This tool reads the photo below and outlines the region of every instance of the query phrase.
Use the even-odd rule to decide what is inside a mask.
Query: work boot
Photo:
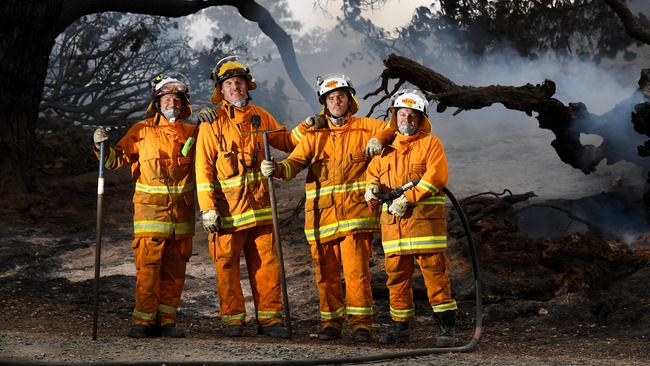
[[[159,336],[159,332],[157,328],[149,326],[135,325],[131,327],[128,333],[128,337],[133,338],[150,338]]]
[[[360,343],[366,343],[371,341],[371,337],[370,332],[368,329],[364,328],[358,328],[357,330],[353,332],[351,336],[353,341]]]
[[[289,336],[288,329],[282,324],[271,325],[273,326],[263,327],[262,330],[262,334],[272,337],[277,338],[289,338]]]
[[[379,337],[379,342],[383,344],[396,344],[410,341],[409,340],[410,336],[409,322],[393,322],[388,330]]]
[[[455,311],[444,311],[446,312],[434,313],[434,318],[437,322],[439,326],[440,333],[436,340],[436,347],[441,348],[447,348],[455,346]]]
[[[225,327],[224,330],[224,334],[228,337],[239,337],[243,336],[243,326],[239,325],[235,325],[233,326]]]
[[[160,327],[160,332],[162,337],[177,338],[181,338],[186,336],[185,332],[182,328],[178,327],[173,323],[171,324],[164,325]]]
[[[333,327],[327,327],[325,328],[320,330],[318,334],[318,338],[321,340],[332,340],[341,338],[341,332],[337,329]]]

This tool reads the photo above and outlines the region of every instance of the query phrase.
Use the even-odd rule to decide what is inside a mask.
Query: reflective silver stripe
[[[415,309],[413,308],[400,310],[396,309],[391,306],[390,309],[390,314],[395,317],[404,318],[410,318],[414,316],[415,314]]]
[[[416,187],[418,187],[430,192],[434,194],[438,192],[439,190],[432,184],[423,179],[420,179],[420,180]]]
[[[171,315],[175,315],[177,312],[177,308],[161,304],[160,303],[158,311],[162,313],[170,314]]]
[[[369,218],[363,218],[340,221],[313,229],[304,230],[307,240],[315,241],[315,240],[329,237],[339,233],[348,232],[357,229],[379,229],[379,221],[377,217],[371,217]]]
[[[278,318],[282,316],[282,312],[278,310],[276,311],[266,311],[258,310],[257,313],[257,318],[259,319],[263,319]]]
[[[452,300],[452,302],[443,304],[435,305],[432,306],[432,308],[435,313],[439,313],[441,312],[457,310],[457,304],[455,300]]]
[[[296,126],[296,127],[292,129],[292,133],[296,140],[299,142],[301,141],[303,136],[300,131],[299,128],[299,126]]]
[[[346,309],[346,313],[349,315],[355,315],[360,316],[369,315],[373,315],[373,311],[372,307],[355,307],[347,306]]]
[[[246,314],[245,312],[241,313],[240,313],[232,315],[221,315],[221,319],[225,322],[233,320],[245,320]]]
[[[227,228],[238,227],[246,225],[254,222],[270,220],[272,219],[271,209],[270,207],[257,210],[250,210],[238,215],[229,216],[225,216],[221,217],[222,225],[223,228]]]
[[[447,236],[426,236],[424,237],[413,237],[397,239],[397,240],[382,241],[382,245],[384,249],[385,254],[402,251],[429,249],[439,249],[447,247]]]
[[[155,320],[156,318],[157,313],[156,312],[152,312],[152,313],[138,311],[134,309],[132,314],[133,314],[134,317],[144,320]]]
[[[199,192],[214,191],[214,185],[210,183],[200,183],[202,184],[197,184],[197,191]]]
[[[365,190],[366,186],[366,181],[359,181],[361,182],[356,182],[344,184],[322,187],[315,189],[306,191],[306,199],[312,199],[335,193],[347,192],[357,190]]]
[[[136,183],[135,190],[141,192],[152,194],[178,194],[193,191],[194,187],[194,184],[183,185],[175,186],[157,186],[147,185],[139,183]]]
[[[176,223],[157,221],[148,221],[144,220],[142,221],[134,221],[134,233],[149,233],[153,232],[158,233],[162,232],[163,233],[188,234],[194,233],[194,223]]]
[[[244,186],[246,183],[259,180],[263,180],[265,178],[258,170],[257,172],[252,172],[226,180],[218,180],[218,185],[215,185],[215,188],[219,187],[222,189],[230,188],[240,186]]]
[[[343,307],[340,308],[332,312],[330,312],[320,311],[321,317],[321,318],[326,320],[330,320],[343,317],[344,309]]]

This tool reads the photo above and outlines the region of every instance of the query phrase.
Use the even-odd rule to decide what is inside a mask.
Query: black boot
[[[160,336],[159,328],[155,327],[139,325],[133,325],[128,333],[128,337],[133,338],[149,338],[156,337]]]
[[[408,342],[410,337],[410,331],[408,322],[393,322],[390,328],[384,333],[379,337],[379,342],[383,344],[395,344],[399,343]]]
[[[161,336],[163,337],[176,338],[180,338],[185,337],[185,332],[182,328],[178,327],[173,323],[171,324],[165,325],[160,327]]]
[[[455,346],[455,311],[444,311],[446,312],[434,313],[434,318],[437,322],[439,326],[440,332],[439,336],[436,340],[436,347],[441,348],[447,348]]]

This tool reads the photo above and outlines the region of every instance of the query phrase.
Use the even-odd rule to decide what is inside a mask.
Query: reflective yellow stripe
[[[373,311],[372,307],[355,307],[347,306],[346,309],[346,313],[349,315],[355,315],[359,316],[368,315],[372,315]]]
[[[326,320],[330,320],[342,317],[344,312],[344,308],[342,307],[332,312],[330,312],[320,311],[321,317],[321,318]]]
[[[246,183],[259,180],[263,180],[265,177],[259,172],[252,172],[226,180],[218,180],[218,186],[222,188],[222,189],[235,187],[240,186],[244,186]]]
[[[213,184],[209,183],[200,183],[202,184],[197,184],[197,191],[199,192],[214,191],[214,187]]]
[[[453,311],[458,309],[457,304],[455,300],[452,300],[452,302],[443,304],[435,305],[432,306],[433,312],[438,313],[448,311]]]
[[[246,314],[245,312],[241,313],[240,313],[232,315],[221,315],[221,318],[223,322],[226,322],[234,320],[245,320]]]
[[[257,318],[260,319],[264,319],[277,318],[282,316],[282,312],[280,311],[264,311],[258,310],[257,313]]]
[[[161,304],[159,306],[159,312],[168,314],[173,315],[175,315],[177,312],[177,308]]]
[[[272,219],[271,209],[270,207],[257,210],[250,210],[238,215],[229,216],[225,216],[221,217],[222,225],[223,228],[227,228],[238,227],[246,225],[254,222],[270,220]]]
[[[154,312],[150,313],[138,311],[134,309],[132,314],[133,314],[134,317],[144,320],[155,320],[156,318],[156,314],[158,313]]]
[[[382,241],[382,244],[385,254],[388,254],[401,251],[405,251],[429,249],[439,249],[447,247],[447,236],[428,236],[424,237],[413,237],[397,239],[397,240]]]
[[[432,184],[423,179],[420,179],[420,180],[416,187],[426,190],[432,193],[433,194],[437,193],[439,190]]]
[[[284,180],[287,181],[291,178],[292,174],[292,169],[289,163],[283,160],[279,163],[283,166],[284,170]]]
[[[345,184],[329,186],[317,188],[312,190],[306,191],[306,199],[312,199],[334,193],[338,193],[351,191],[358,190],[365,190],[366,186],[366,181],[360,181],[362,182],[357,182]]]
[[[178,194],[192,191],[194,188],[194,184],[183,185],[175,186],[157,186],[147,185],[139,183],[136,183],[135,191],[138,191],[150,194]]]
[[[390,312],[391,316],[397,317],[400,318],[410,318],[414,316],[415,314],[415,310],[414,308],[399,310],[401,309],[396,309],[391,306],[390,308]]]
[[[371,217],[369,218],[363,218],[340,221],[327,225],[312,229],[304,230],[307,240],[315,241],[317,239],[323,239],[340,233],[347,232],[357,229],[379,229],[379,221],[377,217]]]
[[[194,223],[186,222],[188,223],[176,223],[157,221],[134,221],[134,233],[152,233],[150,232],[160,233],[190,234],[194,232]]]
[[[299,128],[300,125],[292,129],[292,133],[295,139],[299,142],[301,141],[303,136],[300,131]]]

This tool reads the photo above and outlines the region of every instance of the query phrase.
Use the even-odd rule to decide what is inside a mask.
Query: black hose
[[[451,201],[460,218],[467,235],[475,282],[476,312],[475,327],[473,337],[467,344],[458,347],[440,348],[426,348],[401,351],[387,352],[351,357],[326,358],[295,360],[252,361],[248,360],[226,361],[188,361],[168,362],[154,361],[132,362],[92,362],[72,363],[66,364],[77,366],[87,365],[91,366],[121,366],[125,365],[144,366],[183,366],[254,365],[281,365],[310,366],[328,364],[339,364],[358,363],[393,359],[397,358],[422,356],[439,353],[468,352],[473,351],[477,346],[480,339],[482,328],[482,291],[480,283],[480,273],[475,245],[467,218],[459,203],[450,191],[445,187],[443,191]],[[60,362],[11,362],[7,363],[1,362],[3,364],[21,366],[39,366],[56,364]]]

